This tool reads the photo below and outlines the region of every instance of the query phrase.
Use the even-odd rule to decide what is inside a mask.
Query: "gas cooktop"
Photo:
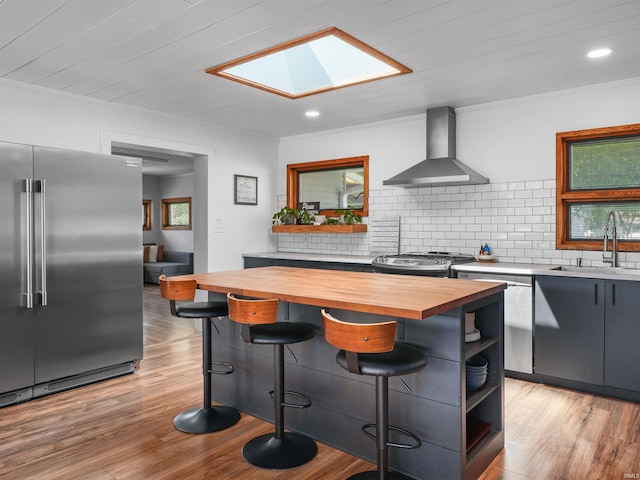
[[[398,273],[418,275],[439,276],[444,277],[449,276],[451,264],[466,263],[476,260],[474,256],[470,255],[452,252],[432,251],[428,252],[419,252],[403,254],[387,255],[382,255],[375,258],[372,262],[374,271],[388,273]]]

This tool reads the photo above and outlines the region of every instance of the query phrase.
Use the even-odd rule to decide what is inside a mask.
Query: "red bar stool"
[[[275,432],[259,436],[251,440],[243,447],[242,454],[244,459],[253,466],[268,469],[286,469],[299,466],[311,460],[317,454],[317,446],[311,438],[295,432],[284,432],[284,407],[307,408],[312,404],[307,397],[297,392],[285,391],[284,382],[284,345],[310,340],[315,336],[315,330],[311,325],[295,322],[276,322],[278,305],[278,299],[244,299],[228,293],[229,318],[241,324],[241,337],[247,344],[274,345],[274,390],[269,393],[274,402],[275,415],[274,420]],[[285,403],[285,394],[301,399],[301,403]]]
[[[427,365],[427,356],[421,349],[405,343],[395,342],[397,323],[393,321],[374,324],[363,324],[343,322],[333,317],[323,309],[322,313],[325,338],[328,343],[340,349],[336,356],[336,363],[349,372],[361,375],[371,375],[376,377],[376,424],[365,424],[361,430],[368,437],[376,441],[377,455],[377,470],[358,473],[352,476],[347,480],[410,480],[410,477],[398,472],[389,471],[388,447],[412,449],[421,447],[421,441],[417,436],[407,430],[389,425],[388,416],[388,378],[418,372]],[[409,444],[389,442],[389,429],[410,438],[413,442]],[[375,436],[368,431],[375,427]]]
[[[196,280],[168,280],[165,274],[158,278],[162,297],[169,301],[172,315],[176,317],[202,320],[202,340],[203,362],[202,366],[203,378],[203,406],[190,409],[176,416],[174,420],[174,426],[180,431],[197,434],[214,432],[226,429],[238,422],[241,414],[234,408],[226,406],[211,406],[211,374],[229,374],[233,372],[233,366],[226,362],[212,361],[212,342],[211,331],[212,319],[216,317],[225,317],[228,313],[228,308],[226,302],[193,302],[196,290]],[[219,365],[224,366],[226,370],[213,370],[211,365]],[[181,301],[187,301],[187,303],[176,303]]]

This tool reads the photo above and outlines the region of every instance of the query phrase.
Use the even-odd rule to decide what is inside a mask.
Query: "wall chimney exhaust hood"
[[[411,187],[483,184],[489,183],[489,179],[481,175],[455,158],[456,152],[456,130],[455,111],[452,107],[446,106],[426,110],[427,159],[383,182],[384,185]]]

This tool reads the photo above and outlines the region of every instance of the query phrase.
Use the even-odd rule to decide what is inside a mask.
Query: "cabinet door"
[[[604,281],[592,279],[538,276],[536,280],[535,303],[534,317],[535,321],[535,363],[534,370],[536,374],[541,374],[599,385],[603,385],[604,365]]]
[[[605,330],[605,370],[604,381],[605,385],[636,391],[640,391],[640,350],[637,343],[640,338],[640,282],[607,280],[606,285]]]
[[[268,266],[273,265],[272,260],[268,259],[259,258],[251,257],[244,257],[244,269]]]

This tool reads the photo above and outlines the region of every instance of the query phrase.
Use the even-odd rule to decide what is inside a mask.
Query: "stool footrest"
[[[209,374],[226,375],[230,374],[234,372],[234,368],[233,365],[227,362],[217,361],[211,361],[212,365],[217,366],[222,366],[226,367],[226,370],[215,370],[211,367],[208,371]]]
[[[299,398],[304,402],[302,403],[291,403],[283,402],[282,405],[283,407],[296,408],[302,409],[310,407],[312,404],[311,400],[306,396],[298,392],[292,391],[285,391],[285,396],[287,395]],[[275,401],[275,395],[273,390],[268,393],[271,399]]]
[[[408,437],[415,441],[414,443],[408,444],[403,443],[387,442],[388,447],[408,449],[412,449],[419,448],[422,444],[420,439],[416,435],[409,431],[405,429],[399,427],[388,425],[388,430],[396,432],[400,434]],[[368,431],[370,429],[375,429],[377,424],[366,424],[361,427],[361,431],[368,437],[376,441],[376,436]]]

